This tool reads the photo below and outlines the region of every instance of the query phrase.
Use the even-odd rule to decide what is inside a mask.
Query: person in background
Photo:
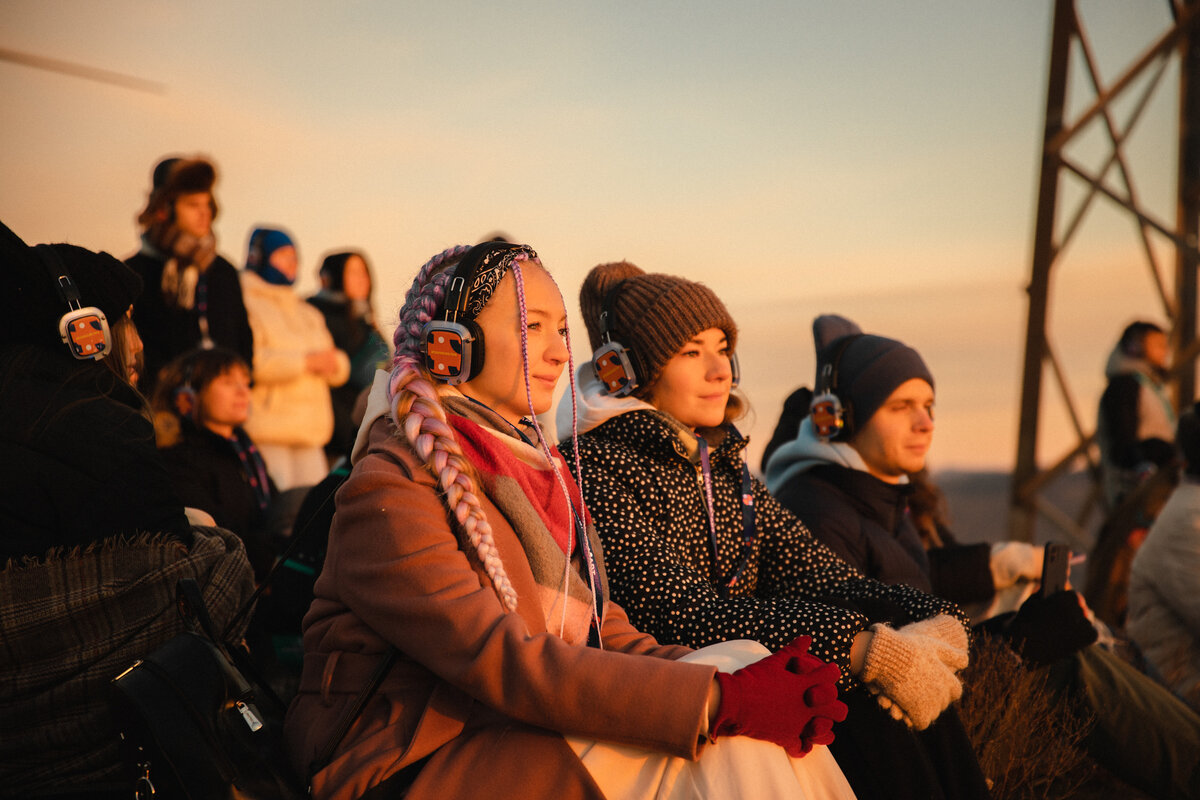
[[[54,796],[131,797],[135,785],[121,752],[109,698],[110,679],[184,628],[175,610],[175,582],[182,577],[196,578],[213,619],[224,626],[254,588],[242,543],[230,532],[191,526],[155,448],[153,428],[134,384],[128,358],[137,352],[137,335],[128,311],[142,288],[139,275],[111,255],[64,244],[29,246],[0,223],[0,265],[6,280],[0,299],[0,483],[0,651],[0,793],[16,797]],[[68,277],[70,289],[59,291],[60,277]]]
[[[216,524],[241,536],[257,580],[261,581],[274,563],[275,551],[268,534],[268,515],[274,488],[258,449],[243,427],[250,414],[250,368],[237,353],[223,348],[194,350],[171,361],[162,370],[150,405],[154,412],[159,447],[176,492],[186,506],[209,512]]]
[[[1133,560],[1131,572],[1126,630],[1140,648],[1152,672],[1195,711],[1200,712],[1200,404],[1195,404],[1179,418],[1176,441],[1186,463],[1182,479],[1159,514]]]
[[[1100,400],[1097,428],[1106,497],[1111,509],[1156,469],[1170,462],[1174,455],[1173,439],[1176,422],[1176,413],[1165,384],[1169,348],[1166,334],[1157,324],[1138,320],[1126,327],[1108,359],[1105,370],[1108,384]]]
[[[552,406],[555,387],[570,359],[564,303],[554,281],[529,246],[492,242],[445,250],[420,268],[401,311],[392,373],[378,373],[368,404],[351,475],[339,491],[328,551],[304,625],[304,675],[285,724],[295,764],[307,769],[389,651],[398,658],[329,761],[311,779],[314,798],[556,798],[847,798],[853,795],[824,744],[845,708],[836,698],[837,668],[809,655],[804,637],[772,655],[748,643],[722,652],[722,673],[683,647],[661,645],[629,624],[622,609],[609,600],[603,561],[577,487],[535,420]]]
[[[909,510],[910,476],[924,469],[934,432],[934,377],[917,351],[896,340],[863,332],[855,323],[836,315],[822,315],[813,321],[818,366],[812,406],[795,439],[777,449],[768,463],[767,483],[781,503],[808,520],[815,535],[863,573],[889,584],[905,584],[931,592],[983,599],[999,587],[1040,574],[1039,549],[1027,546],[947,545],[927,551]],[[1084,741],[1088,754],[1116,776],[1160,798],[1200,797],[1200,765],[1191,754],[1200,752],[1200,718],[1150,679],[1095,643],[1097,635],[1080,596],[1067,589],[1045,597],[1033,595],[1015,612],[985,623],[1033,668],[1047,667],[1047,689],[1061,700],[1085,710],[1096,722]]]
[[[319,271],[321,290],[307,301],[320,310],[336,347],[346,353],[350,360],[350,375],[345,384],[330,389],[334,416],[334,432],[325,449],[331,462],[340,457],[348,456],[358,430],[352,421],[352,412],[361,392],[372,384],[376,370],[387,362],[388,348],[375,323],[372,301],[373,278],[364,254],[354,251],[333,253],[324,258]]]
[[[349,379],[350,363],[347,354],[336,348],[320,312],[297,295],[293,288],[298,268],[297,250],[290,236],[281,229],[257,228],[251,234],[245,270],[242,274],[243,293],[255,343],[252,400],[253,413],[246,425],[246,431],[257,444],[280,491],[315,485],[327,475],[328,465],[323,448],[334,432],[334,417],[329,388],[343,385]]]
[[[813,654],[838,664],[849,717],[838,725],[831,749],[859,798],[987,797],[988,792],[964,731],[950,705],[962,688],[957,673],[967,665],[967,619],[952,603],[906,587],[890,587],[865,578],[814,539],[804,523],[778,504],[750,474],[742,455],[747,441],[731,423],[746,407],[732,389],[738,329],[724,305],[709,287],[675,276],[645,272],[633,264],[620,262],[594,267],[580,289],[580,305],[593,350],[592,363],[580,366],[577,382],[579,469],[585,497],[603,543],[614,598],[625,606],[633,622],[663,641],[697,647],[728,640],[753,639],[775,651],[800,634],[811,636]],[[559,403],[558,429],[571,430],[572,404]],[[573,442],[560,443],[571,464]],[[623,353],[630,370],[619,365]]]
[[[137,218],[142,230],[140,252],[125,260],[142,278],[146,289],[135,302],[134,318],[144,340],[146,368],[138,386],[145,395],[151,395],[158,372],[170,359],[194,348],[226,347],[238,353],[248,363],[253,363],[253,342],[236,268],[216,252],[216,242],[212,227],[218,211],[213,191],[217,173],[211,161],[201,157],[180,158],[164,158],[153,170],[152,187],[146,207]]]

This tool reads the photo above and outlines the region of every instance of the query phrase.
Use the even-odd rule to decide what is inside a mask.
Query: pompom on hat
[[[675,276],[657,273],[647,273],[632,263],[621,261],[596,266],[587,274],[580,291],[580,306],[593,352],[603,344],[603,330],[600,319],[607,298],[611,291],[609,329],[612,339],[621,343],[629,352],[643,390],[652,385],[666,364],[684,344],[697,334],[710,328],[719,328],[725,332],[731,353],[736,347],[737,326],[725,306],[712,290],[703,284]]]
[[[864,334],[856,323],[837,315],[821,315],[814,319],[812,326],[817,359],[816,392],[818,396],[826,389],[832,389],[841,403],[845,417],[845,426],[836,438],[843,440],[851,439],[870,419],[875,412],[900,385],[913,378],[920,378],[934,388],[932,374],[917,351],[899,341],[872,334]],[[831,364],[833,387],[825,386],[821,373]]]

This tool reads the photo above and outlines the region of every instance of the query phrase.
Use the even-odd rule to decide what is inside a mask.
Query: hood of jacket
[[[587,433],[615,417],[633,410],[655,410],[654,406],[633,396],[617,397],[607,393],[596,376],[590,361],[576,367],[575,400],[578,417],[578,434]],[[572,429],[572,411],[570,396],[561,399],[557,407],[555,421],[559,439],[564,440],[568,438]]]
[[[765,482],[769,491],[776,493],[794,476],[822,464],[832,464],[867,473],[867,466],[857,451],[850,445],[844,442],[823,442],[816,435],[810,417],[804,417],[797,438],[780,446],[771,457],[767,467]]]
[[[1131,356],[1123,352],[1118,344],[1109,355],[1105,368],[1105,377],[1110,380],[1118,376],[1142,374],[1157,384],[1163,383],[1164,373],[1162,369],[1155,366],[1143,358]]]

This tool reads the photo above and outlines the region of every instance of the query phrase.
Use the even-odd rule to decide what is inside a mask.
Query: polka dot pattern
[[[753,483],[757,535],[744,576],[725,598],[716,581],[733,573],[742,556],[742,461],[746,440],[733,430],[711,454],[718,552],[712,552],[701,472],[690,460],[671,418],[659,411],[639,410],[622,414],[578,437],[586,501],[603,544],[612,599],[622,605],[635,625],[664,642],[698,647],[738,638],[754,639],[775,650],[803,634],[813,637],[812,653],[842,668],[842,687],[850,687],[849,656],[852,638],[874,621],[853,608],[892,603],[920,620],[944,612],[966,619],[952,603],[905,586],[888,586],[864,577],[814,538],[802,522],[779,504],[756,478]],[[572,469],[571,441],[559,445]]]

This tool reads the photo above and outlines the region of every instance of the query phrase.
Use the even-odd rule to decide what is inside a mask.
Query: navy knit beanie
[[[813,320],[813,333],[817,356],[816,394],[820,394],[823,387],[821,375],[825,366],[837,360],[832,371],[834,384],[833,390],[841,402],[845,413],[845,425],[839,439],[850,439],[868,422],[875,412],[900,385],[913,378],[923,379],[934,388],[933,376],[916,350],[896,340],[862,332],[858,325],[838,315],[821,315]]]

